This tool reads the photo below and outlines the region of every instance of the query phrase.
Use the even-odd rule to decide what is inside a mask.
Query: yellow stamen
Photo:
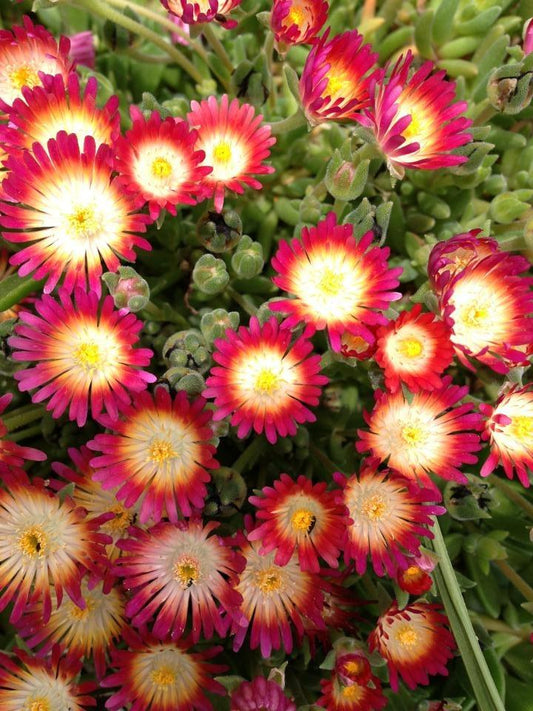
[[[131,510],[126,509],[122,504],[118,504],[109,509],[109,513],[115,514],[115,517],[103,524],[102,528],[111,534],[119,534],[125,531],[132,521],[132,517]]]
[[[96,217],[93,209],[89,207],[78,207],[68,218],[68,222],[72,233],[77,237],[90,238],[98,230],[100,226]]]
[[[305,22],[306,18],[306,13],[302,7],[293,5],[288,13],[286,25],[288,27],[295,25],[299,27]]]
[[[22,65],[10,73],[9,77],[12,87],[18,90],[25,86],[32,88],[41,83],[40,82],[38,75],[34,68],[29,65]]]
[[[510,426],[510,432],[511,436],[517,439],[521,442],[528,442],[532,440],[533,436],[533,417],[524,415],[522,416],[513,416]]]
[[[38,698],[33,700],[28,708],[29,711],[52,711],[48,700],[43,697]]]
[[[387,512],[388,508],[386,503],[380,495],[377,494],[370,497],[364,501],[361,507],[361,513],[372,521],[376,521],[382,518],[385,512]]]
[[[213,153],[214,160],[220,163],[226,163],[230,161],[232,157],[231,146],[226,142],[221,142],[214,148]]]
[[[257,375],[255,383],[255,389],[263,393],[271,393],[279,388],[280,380],[279,376],[270,369],[262,369]]]
[[[73,604],[70,605],[69,615],[76,620],[83,620],[91,613],[95,606],[94,601],[89,599],[85,601],[87,605],[83,609]]]
[[[420,577],[420,576],[422,572],[421,568],[417,566],[409,566],[405,571],[403,575],[407,578],[411,579]]]
[[[158,439],[157,438],[153,440],[148,452],[148,459],[159,464],[176,456],[176,452],[174,450],[171,443],[168,440]]]
[[[163,179],[168,177],[172,172],[172,166],[168,160],[162,157],[158,157],[152,162],[151,171],[154,177]]]
[[[352,702],[355,702],[359,700],[363,691],[363,687],[356,683],[355,684],[351,684],[342,688],[342,696]]]
[[[270,594],[277,591],[281,588],[283,582],[280,574],[272,567],[269,569],[257,572],[255,578],[257,587],[265,594]]]
[[[465,325],[471,328],[481,328],[490,316],[488,308],[485,305],[473,304],[464,310],[462,321]]]
[[[179,582],[182,589],[186,589],[197,583],[200,576],[199,566],[197,562],[194,558],[187,556],[182,556],[176,564],[174,568],[174,577]]]
[[[418,634],[416,630],[412,628],[409,624],[403,624],[398,630],[395,634],[396,639],[401,646],[407,647],[411,647],[417,644],[418,638]]]
[[[407,358],[415,358],[421,355],[423,351],[423,347],[420,341],[414,338],[406,338],[398,342],[398,350],[400,354]]]
[[[101,367],[103,361],[99,346],[93,342],[88,342],[86,343],[82,343],[74,352],[74,359],[78,365],[82,366],[85,370],[89,371],[89,370]]]
[[[169,666],[164,666],[152,671],[151,676],[153,683],[158,686],[168,686],[176,682],[176,674]]]
[[[427,439],[427,434],[420,426],[412,425],[405,425],[402,429],[400,434],[405,443],[411,446],[422,443]]]
[[[29,557],[36,558],[42,558],[46,553],[48,542],[48,538],[45,532],[37,526],[33,526],[25,531],[18,539],[18,543],[23,554]]]
[[[349,675],[356,675],[363,671],[365,667],[364,660],[348,660],[343,666],[345,673]]]
[[[294,529],[300,531],[304,531],[308,532],[312,531],[316,522],[316,518],[312,512],[306,509],[299,509],[291,516],[291,523]]]
[[[331,269],[326,269],[317,287],[328,296],[337,296],[343,287],[343,281],[341,277]]]

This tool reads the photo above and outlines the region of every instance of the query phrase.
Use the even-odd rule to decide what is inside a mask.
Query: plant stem
[[[2,418],[4,424],[9,432],[17,429],[26,424],[33,422],[34,420],[42,418],[44,413],[44,408],[41,406],[37,406],[33,405],[24,406],[8,413],[9,414]]]
[[[232,286],[226,287],[226,292],[248,315],[253,316],[257,314],[257,309],[250,299],[238,293]]]
[[[253,466],[266,447],[266,439],[262,436],[254,438],[234,463],[231,468],[236,471],[242,474],[247,469]]]
[[[533,602],[533,588],[504,560],[494,560],[493,562],[499,569],[502,573],[512,584],[526,599],[529,602]]]
[[[209,44],[223,65],[231,75],[234,69],[233,64],[224,47],[216,35],[210,23],[206,23],[202,29],[202,33]]]
[[[497,620],[487,616],[481,615],[471,612],[470,616],[473,622],[477,622],[484,626],[488,631],[499,632],[514,636],[518,639],[528,640],[533,630],[531,626],[516,629],[499,620]]]
[[[42,434],[42,429],[40,423],[39,425],[25,429],[15,433],[9,437],[11,442],[17,442],[33,437],[37,435]]]
[[[111,7],[109,7],[99,0],[76,0],[74,4],[78,7],[125,28],[127,30],[145,39],[161,49],[180,67],[193,79],[198,83],[204,82],[204,77],[196,67],[180,52],[173,46],[163,39],[160,35]]]
[[[147,18],[165,28],[171,33],[177,34],[184,39],[193,50],[199,53],[203,53],[205,59],[205,51],[195,43],[185,31],[166,17],[151,9],[132,0],[106,0],[107,4],[123,9],[129,8],[139,15]]]
[[[506,482],[497,476],[494,476],[490,478],[490,483],[500,490],[514,503],[521,508],[533,519],[533,505],[529,501]]]
[[[279,135],[301,127],[307,124],[307,120],[304,114],[300,109],[295,113],[289,117],[276,122],[270,123],[271,131],[272,135]]]
[[[318,447],[314,444],[310,442],[309,447],[310,452],[315,458],[319,459],[329,473],[338,472],[342,473],[342,472],[338,465],[332,460]]]
[[[434,572],[438,588],[456,641],[479,707],[479,711],[506,711],[499,695],[476,636],[443,538],[438,521],[434,519],[433,531],[434,535],[433,548],[439,557],[439,563]]]

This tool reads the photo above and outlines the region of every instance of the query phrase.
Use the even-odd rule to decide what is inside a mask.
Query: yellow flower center
[[[187,556],[182,556],[175,565],[174,570],[174,576],[181,586],[183,590],[198,582],[200,576],[200,572],[198,564],[194,558]]]
[[[302,531],[311,532],[314,527],[316,522],[316,518],[312,512],[307,509],[299,509],[292,515],[291,520],[292,525],[295,530]]]
[[[304,10],[301,6],[295,6],[293,5],[289,13],[288,13],[286,26],[289,27],[295,25],[299,27],[305,22],[306,18],[306,14]]]
[[[409,624],[402,624],[396,633],[395,637],[399,644],[404,647],[413,647],[417,643],[418,639],[418,634],[416,630],[412,628]]]
[[[213,152],[213,156],[216,161],[220,163],[227,163],[231,160],[232,156],[231,148],[228,142],[221,142],[214,148]]]
[[[483,327],[486,322],[490,317],[490,313],[486,305],[473,304],[464,310],[462,318],[464,325],[471,328],[478,328]]]
[[[365,667],[363,660],[348,660],[344,665],[344,671],[349,675],[356,675],[363,671]]]
[[[282,578],[279,572],[275,570],[272,566],[271,568],[261,571],[256,572],[256,584],[263,594],[270,594],[279,590],[282,586]]]
[[[168,177],[172,172],[172,167],[169,161],[162,157],[158,157],[152,162],[151,170],[153,177],[163,179]]]
[[[22,533],[18,540],[19,545],[23,555],[33,558],[42,558],[46,553],[48,538],[45,532],[39,526],[33,526]]]
[[[132,513],[121,504],[117,504],[108,510],[109,513],[113,513],[115,516],[104,524],[102,528],[112,534],[119,534],[126,530],[132,520]]]
[[[362,514],[372,521],[376,521],[382,518],[387,511],[388,507],[382,496],[375,494],[364,501],[361,507]]]
[[[38,698],[33,700],[28,707],[28,711],[52,711],[48,700],[43,697]]]
[[[165,687],[175,683],[176,681],[176,674],[169,666],[163,666],[158,669],[152,671],[151,676],[153,682],[156,686],[160,686]]]
[[[513,416],[512,421],[510,425],[511,435],[515,438],[522,442],[529,441],[533,438],[533,417],[523,415],[525,416]]]
[[[404,442],[410,446],[420,444],[426,441],[427,437],[427,433],[419,426],[415,425],[405,425],[401,430],[400,435]]]
[[[325,271],[319,282],[318,287],[326,296],[337,296],[341,290],[343,285],[343,279],[336,273],[332,270],[328,268]]]
[[[92,237],[95,232],[99,229],[99,223],[92,208],[88,207],[78,207],[68,218],[68,223],[72,233],[77,237],[88,238]]]
[[[103,361],[99,346],[93,342],[86,342],[88,343],[83,343],[74,351],[74,359],[78,365],[82,366],[87,371],[101,367]]]
[[[159,439],[155,438],[149,448],[148,459],[159,464],[176,456],[176,453],[173,448],[171,443],[167,440]]]
[[[340,92],[346,83],[342,75],[338,76],[333,75],[328,79],[328,83],[325,90],[324,95],[329,96],[333,96]]]
[[[421,355],[423,351],[423,347],[420,341],[414,338],[406,338],[398,342],[398,350],[400,354],[407,358],[415,358]]]
[[[32,88],[41,83],[40,82],[38,75],[34,68],[29,65],[22,65],[10,73],[9,77],[12,87],[20,91],[25,86]]]
[[[255,389],[263,393],[271,393],[278,389],[280,381],[279,375],[271,370],[266,368],[259,371],[256,378],[255,385]]]
[[[85,608],[81,608],[74,604],[70,605],[69,615],[78,621],[84,620],[91,613],[95,606],[94,601],[90,599],[85,600],[86,604]]]
[[[422,571],[418,566],[410,566],[405,570],[404,575],[405,578],[414,579],[419,578]]]
[[[356,683],[343,687],[342,692],[342,696],[350,701],[355,702],[359,700],[363,691],[363,687]]]

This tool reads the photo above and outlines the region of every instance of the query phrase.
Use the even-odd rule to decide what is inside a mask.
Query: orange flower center
[[[51,711],[51,709],[49,701],[43,697],[38,698],[33,700],[29,707],[29,711]]]
[[[344,665],[344,670],[347,674],[352,675],[357,675],[366,668],[363,660],[348,660]]]
[[[152,671],[151,676],[153,683],[157,686],[167,687],[168,686],[175,683],[176,679],[176,674],[169,666],[163,666],[158,669]]]
[[[48,537],[41,527],[33,526],[32,527],[23,532],[18,541],[19,546],[23,554],[24,555],[31,558],[41,558],[45,556],[48,544]]]
[[[291,523],[294,529],[298,531],[304,531],[310,533],[313,529],[316,522],[316,518],[310,510],[306,509],[299,509],[295,511],[291,518]]]
[[[182,556],[177,562],[174,568],[174,577],[179,582],[182,589],[187,589],[198,582],[200,575],[200,571],[197,560],[189,556]]]
[[[84,342],[74,351],[74,358],[75,362],[87,371],[101,367],[103,360],[99,346],[93,342]]]
[[[388,507],[382,496],[376,494],[371,496],[364,501],[361,507],[362,514],[372,521],[380,520],[387,511]]]
[[[30,65],[23,65],[9,73],[9,77],[12,87],[18,90],[25,86],[32,88],[41,83],[40,82],[38,75],[34,68]]]
[[[168,160],[162,157],[157,157],[152,163],[151,168],[151,172],[153,177],[163,179],[167,178],[172,172],[172,166]]]
[[[261,592],[268,595],[279,590],[282,586],[282,578],[279,572],[273,567],[264,570],[256,572],[256,583]]]
[[[287,27],[294,25],[299,27],[305,22],[306,18],[306,14],[305,10],[301,6],[293,5],[290,10],[287,17]]]
[[[399,341],[398,344],[398,350],[400,354],[407,358],[415,358],[421,355],[423,351],[423,347],[420,341],[414,338],[406,338]]]
[[[412,647],[417,644],[418,638],[418,633],[413,627],[406,623],[406,624],[401,624],[395,635],[396,639],[401,646],[406,647]]]
[[[176,452],[174,450],[171,442],[163,439],[155,438],[149,448],[148,459],[159,464],[176,456]]]
[[[348,699],[352,702],[358,701],[361,697],[363,691],[363,687],[356,683],[343,687],[342,692],[342,696],[347,699]]]
[[[118,504],[107,511],[114,514],[114,518],[106,522],[102,527],[103,529],[108,531],[109,533],[117,535],[125,531],[132,521],[132,513],[121,504]]]
[[[213,153],[213,157],[217,162],[226,164],[231,160],[232,156],[231,148],[228,142],[221,142],[214,148]]]
[[[75,620],[80,621],[86,619],[89,614],[91,613],[95,606],[94,601],[90,599],[87,599],[85,608],[81,608],[76,605],[72,604],[70,605],[69,616],[73,617]]]

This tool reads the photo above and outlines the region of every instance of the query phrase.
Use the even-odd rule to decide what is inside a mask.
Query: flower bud
[[[505,192],[498,195],[492,200],[489,211],[490,217],[500,224],[509,224],[519,217],[530,208],[529,203],[533,195],[533,191],[525,189],[512,192]]]
[[[398,572],[397,578],[397,582],[400,589],[411,594],[419,596],[422,595],[432,587],[433,582],[431,576],[417,564],[413,564],[406,569]]]
[[[371,668],[368,660],[361,649],[355,651],[338,655],[336,661],[335,670],[340,680],[344,685],[349,686],[355,683],[360,685],[365,686],[370,679],[371,675]]]
[[[205,374],[211,363],[210,355],[203,335],[198,330],[190,329],[191,330],[181,331],[174,334],[168,338],[163,347],[162,355],[165,360],[170,367],[188,368],[196,370]]]
[[[215,258],[212,254],[206,254],[200,257],[193,270],[192,278],[195,285],[200,291],[208,295],[214,295],[223,291],[229,283],[230,278],[223,260]]]
[[[208,516],[220,516],[225,517],[230,516],[239,511],[246,500],[247,492],[247,486],[241,474],[237,471],[228,467],[221,467],[212,473],[212,480],[208,487],[208,494],[205,505],[204,514]]]
[[[198,371],[183,367],[172,367],[164,373],[163,378],[174,390],[178,391],[183,390],[189,395],[198,395],[202,393],[205,388],[205,381],[203,377]]]
[[[261,244],[252,240],[248,235],[243,235],[231,260],[231,265],[237,276],[246,279],[250,279],[260,274],[264,266],[263,249]]]
[[[131,312],[136,313],[145,307],[149,301],[150,297],[150,292],[148,284],[133,268],[120,266],[117,273],[108,272],[103,274],[102,278],[114,300],[114,303],[117,308],[128,308]]]
[[[524,24],[523,33],[523,49],[525,55],[530,54],[533,50],[533,18],[529,18]]]
[[[220,253],[228,251],[232,249],[242,236],[242,222],[240,217],[234,210],[225,210],[221,213],[209,211],[202,217],[198,224],[198,238],[202,245],[211,251],[216,253]]]
[[[207,343],[212,344],[216,338],[222,338],[228,329],[237,330],[240,319],[238,312],[228,312],[224,309],[220,308],[207,312],[202,316],[200,326],[201,331]]]
[[[513,114],[519,113],[530,104],[533,96],[533,79],[530,65],[532,55],[527,55],[525,60],[520,64],[506,65],[495,70],[490,77],[487,89],[487,95],[492,106],[502,113]]]
[[[369,163],[368,159],[363,160],[356,166],[351,162],[342,159],[340,151],[336,150],[328,164],[325,177],[325,184],[329,192],[334,198],[347,201],[356,199],[363,191],[367,184]]]

